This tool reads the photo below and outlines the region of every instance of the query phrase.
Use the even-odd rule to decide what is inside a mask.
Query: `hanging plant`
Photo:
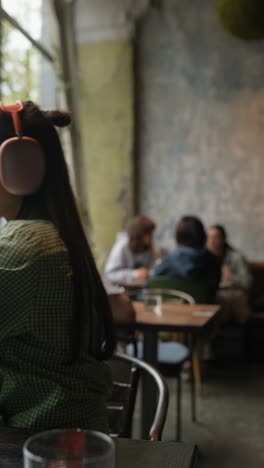
[[[264,39],[264,0],[217,0],[217,11],[222,24],[225,30],[233,35],[245,40],[255,40]]]

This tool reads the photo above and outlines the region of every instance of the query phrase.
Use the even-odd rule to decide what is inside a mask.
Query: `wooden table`
[[[162,304],[162,315],[157,315],[145,309],[144,302],[138,301],[134,301],[133,304],[136,314],[135,328],[140,329],[164,330],[173,331],[180,331],[195,334],[200,334],[205,332],[211,325],[217,313],[220,309],[220,305],[196,304]]]
[[[162,315],[155,315],[152,311],[145,310],[144,303],[136,300],[133,304],[136,314],[136,321],[128,326],[142,332],[143,336],[143,359],[155,367],[158,367],[157,351],[158,341],[157,336],[159,331],[174,331],[187,333],[191,340],[192,351],[194,351],[197,343],[197,338],[207,333],[213,325],[216,315],[220,309],[220,305],[196,304],[192,305],[186,304],[162,304]],[[153,394],[153,382],[146,376],[143,381],[142,404],[142,437],[147,437],[149,427],[150,427],[155,409],[155,398],[151,397]],[[193,399],[193,414],[195,414],[195,399]]]
[[[116,439],[116,468],[195,468],[197,459],[197,447],[189,444],[169,442],[152,442],[139,440],[123,439]],[[22,448],[23,444],[29,435],[27,431],[15,429],[0,429],[0,468],[23,468],[22,453]]]

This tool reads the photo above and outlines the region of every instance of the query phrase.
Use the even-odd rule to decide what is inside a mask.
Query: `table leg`
[[[156,390],[155,385],[152,378],[148,375],[144,374],[142,381],[142,417],[141,424],[142,438],[147,440],[155,412],[156,404]],[[143,360],[157,368],[157,333],[152,330],[144,330],[143,337],[144,344],[143,349]]]
[[[191,343],[192,361],[191,382],[191,405],[192,421],[195,422],[197,421],[196,406],[197,392],[198,386],[199,388],[200,376],[199,357],[198,350],[198,346],[197,337],[193,335],[190,337]]]

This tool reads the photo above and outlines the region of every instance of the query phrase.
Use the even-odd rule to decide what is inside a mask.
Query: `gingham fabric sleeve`
[[[107,432],[108,425],[106,407],[106,400],[111,389],[110,368],[104,363],[84,352],[76,362],[72,362],[72,338],[73,294],[72,273],[68,251],[54,225],[50,222],[42,220],[9,221],[0,231],[0,423],[9,426],[27,428],[37,431],[58,427],[80,427]]]
[[[15,233],[10,234],[7,229],[0,237],[0,342],[8,335],[14,336],[23,332],[26,328],[28,319],[31,312],[34,300],[34,296],[36,288],[37,276],[34,259],[32,255],[32,246],[29,241],[26,245],[21,245],[21,240],[17,239]]]

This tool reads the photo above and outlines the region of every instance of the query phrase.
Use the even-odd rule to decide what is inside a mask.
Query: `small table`
[[[202,330],[204,333],[212,324],[212,322],[220,309],[220,305],[198,304],[175,304],[166,303],[162,305],[162,315],[157,315],[145,309],[144,302],[142,301],[134,301],[133,304],[136,314],[136,320],[134,325],[136,329],[151,329],[157,331],[161,330],[184,332],[194,334],[200,334]]]
[[[167,303],[162,305],[162,315],[157,315],[152,312],[145,310],[144,302],[136,301],[133,304],[136,314],[136,322],[129,324],[130,329],[140,330],[143,335],[143,360],[158,368],[157,350],[158,344],[158,332],[163,331],[170,331],[185,332],[191,337],[192,343],[192,352],[195,349],[198,337],[207,333],[212,326],[216,316],[220,309],[220,305],[196,304],[171,304]],[[142,437],[146,437],[153,418],[155,407],[155,398],[149,398],[153,393],[153,385],[151,380],[146,376],[143,380],[142,405]],[[193,415],[195,412],[195,399],[193,399]]]
[[[138,440],[124,439],[116,439],[116,468],[179,468],[195,468],[197,459],[197,447],[189,444],[169,442],[154,442]],[[23,468],[22,453],[22,448],[23,444],[30,434],[27,430],[6,428],[0,430],[0,468]]]
[[[116,448],[116,468],[195,468],[197,465],[198,452],[197,447],[189,444],[172,442],[153,442],[141,440],[121,439],[117,439]]]

